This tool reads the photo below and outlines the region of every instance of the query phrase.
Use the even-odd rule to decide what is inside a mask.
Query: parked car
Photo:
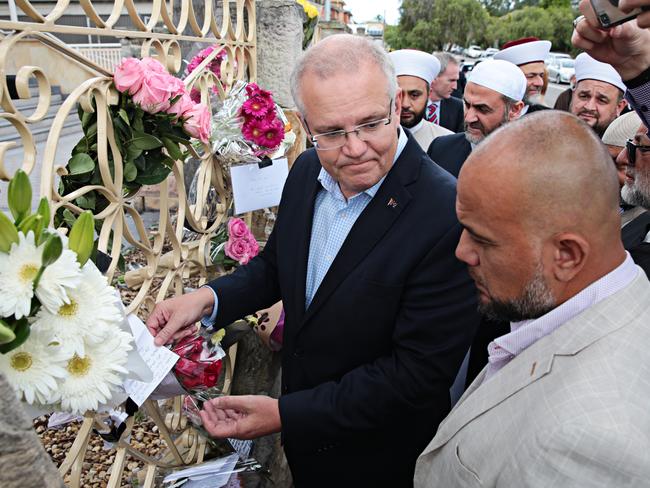
[[[573,59],[570,55],[563,53],[554,52],[550,52],[546,59],[545,60],[546,65],[547,65],[551,64],[554,60],[561,59]]]
[[[470,45],[465,51],[465,55],[469,57],[476,58],[481,57],[479,56],[483,53],[483,49],[480,46],[474,45]]]
[[[557,58],[547,67],[549,80],[558,83],[570,83],[570,79],[575,73],[575,62],[573,59],[561,58]]]
[[[482,60],[491,59],[499,50],[495,48],[487,48],[480,56],[481,61]]]

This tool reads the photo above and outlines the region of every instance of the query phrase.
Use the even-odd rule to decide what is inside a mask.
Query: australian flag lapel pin
[[[391,208],[396,208],[398,204],[396,200],[395,199],[391,197],[386,205]]]

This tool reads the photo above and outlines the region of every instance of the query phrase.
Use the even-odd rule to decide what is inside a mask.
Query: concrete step
[[[44,141],[47,137],[51,129],[52,124],[63,102],[60,96],[53,99],[47,113],[44,118],[37,122],[29,125],[29,129],[37,142]],[[9,141],[20,141],[20,135],[10,122],[0,118],[0,142]],[[70,129],[81,131],[81,124],[75,109],[67,115],[63,128],[65,133],[70,133]],[[16,107],[26,115],[30,115],[36,106],[36,102],[29,106],[30,100],[17,101]]]

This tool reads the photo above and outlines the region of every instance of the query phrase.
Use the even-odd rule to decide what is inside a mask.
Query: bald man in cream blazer
[[[474,150],[463,167],[458,182],[457,213],[464,230],[455,255],[467,264],[478,288],[482,308],[510,321],[512,331],[489,344],[490,362],[469,387],[416,461],[415,488],[492,487],[505,488],[650,487],[650,284],[646,276],[625,251],[620,240],[617,204],[618,184],[611,160],[594,132],[572,115],[557,111],[541,111],[502,127]],[[558,201],[564,191],[576,202]],[[549,146],[540,133],[558,142]],[[528,249],[521,243],[531,241]]]

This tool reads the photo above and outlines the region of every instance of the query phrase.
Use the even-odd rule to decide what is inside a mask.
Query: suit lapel
[[[377,244],[407,206],[411,199],[410,193],[406,190],[405,185],[417,177],[423,154],[417,142],[408,134],[408,142],[402,153],[393,166],[376,194],[354,224],[337,255],[316,292],[312,301],[304,316],[303,324],[309,320],[340,284]]]
[[[422,454],[435,450],[445,444],[460,430],[470,422],[515,394],[550,373],[556,356],[573,356],[603,337],[623,327],[644,311],[644,306],[650,299],[650,286],[642,271],[633,282],[622,290],[591,307],[561,326],[549,335],[542,338],[521,353],[492,377],[482,384],[485,373],[485,368],[461,398],[456,407],[440,426],[436,436]]]
[[[294,311],[297,318],[297,323],[301,324],[305,311],[306,279],[308,262],[309,248],[311,236],[315,200],[318,193],[322,186],[318,180],[318,176],[321,166],[314,151],[312,158],[316,159],[315,163],[310,161],[312,166],[309,170],[305,185],[305,200],[308,204],[297,207],[296,224],[297,231],[295,235],[297,239],[295,257],[296,261],[294,282],[296,287]]]

